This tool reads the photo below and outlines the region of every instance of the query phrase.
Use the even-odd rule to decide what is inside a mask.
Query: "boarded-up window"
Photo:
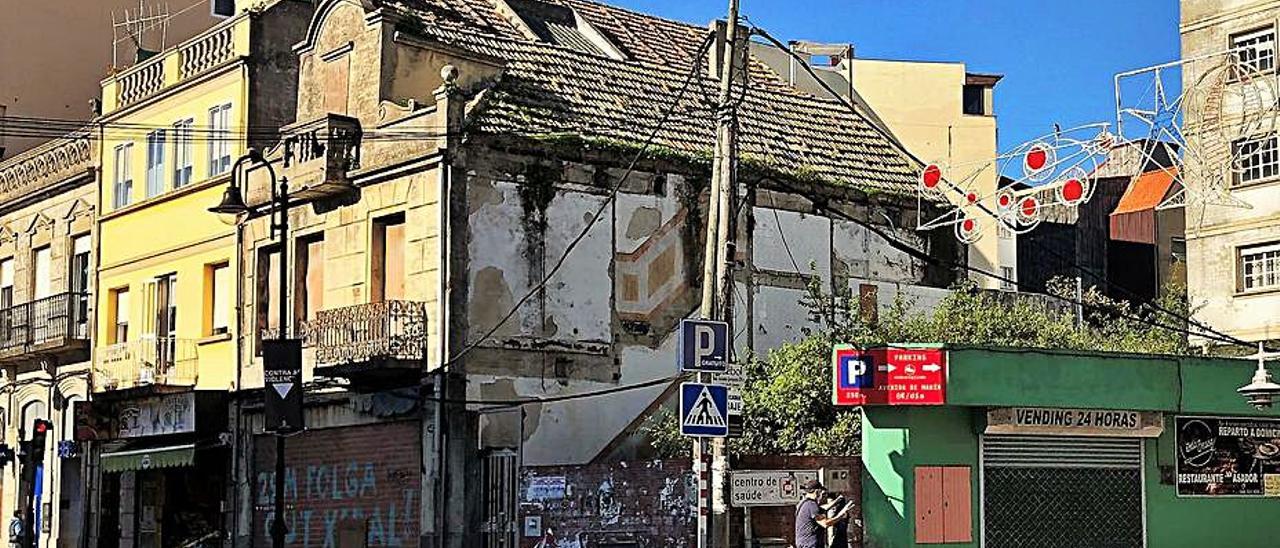
[[[257,264],[257,316],[259,330],[268,330],[268,333],[258,335],[262,338],[276,338],[279,326],[279,313],[277,308],[281,298],[279,278],[280,268],[280,254],[275,247],[259,248]]]
[[[323,274],[324,266],[324,242],[322,233],[299,239],[296,247],[297,251],[297,263],[294,274],[300,278],[295,282],[298,293],[295,304],[297,317],[304,321],[309,321],[314,319],[316,312],[322,309],[323,304],[324,282]]]
[[[405,222],[402,213],[375,220],[373,234],[372,280],[373,284],[372,298],[373,302],[404,299],[405,277],[404,259],[405,255]]]
[[[350,46],[345,46],[338,50],[325,55],[321,61],[324,86],[324,110],[330,113],[348,114],[349,102]]]
[[[208,265],[206,268],[207,276],[206,280],[207,288],[206,302],[208,307],[206,318],[206,335],[216,335],[228,333],[230,320],[231,298],[230,268],[227,263]]]
[[[915,541],[920,544],[972,542],[972,524],[970,466],[921,466],[915,468]]]

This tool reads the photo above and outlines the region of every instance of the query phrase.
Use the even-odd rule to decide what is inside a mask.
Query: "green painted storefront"
[[[987,427],[988,409],[1011,407],[1099,409],[1161,412],[1165,429],[1159,436],[1141,439],[1141,495],[1146,547],[1197,547],[1201,546],[1280,547],[1280,499],[1256,497],[1178,497],[1171,475],[1176,459],[1174,416],[1279,417],[1280,411],[1258,412],[1234,391],[1249,380],[1256,364],[1249,361],[1187,357],[953,347],[948,349],[947,405],[927,407],[865,407],[863,415],[863,514],[866,547],[917,546],[915,477],[921,467],[969,467],[969,498],[971,542],[930,543],[935,546],[981,546],[983,537],[982,434]],[[1080,546],[1068,536],[1058,546]]]

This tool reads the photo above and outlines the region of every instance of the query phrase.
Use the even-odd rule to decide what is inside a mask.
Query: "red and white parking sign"
[[[940,349],[889,348],[859,349],[845,345],[837,345],[833,350],[833,403],[839,405],[945,405],[947,370],[946,353]]]

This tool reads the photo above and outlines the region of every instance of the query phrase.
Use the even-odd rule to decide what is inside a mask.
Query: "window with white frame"
[[[1235,142],[1236,170],[1235,184],[1242,185],[1273,178],[1280,175],[1280,148],[1274,135],[1266,137],[1241,139]]]
[[[1260,72],[1265,72],[1273,70],[1275,66],[1275,31],[1272,26],[1231,35],[1230,46],[1235,51],[1241,65],[1249,69]]]
[[[1266,244],[1240,248],[1238,254],[1239,282],[1241,291],[1250,291],[1274,289],[1280,289],[1280,242]]]
[[[146,140],[147,146],[146,173],[146,198],[157,196],[165,191],[165,176],[164,161],[166,134],[165,130],[157,130],[149,133]]]
[[[190,183],[192,178],[193,165],[192,150],[192,131],[194,119],[188,118],[175,123],[173,128],[174,136],[174,159],[173,186],[177,188]]]
[[[120,208],[129,205],[131,199],[132,183],[131,155],[133,146],[131,142],[115,146],[114,153],[114,158],[113,207]]]
[[[211,177],[224,173],[230,169],[231,163],[231,146],[230,119],[231,103],[213,107],[209,111],[209,124],[210,130],[208,136],[209,165],[208,174]]]
[[[1012,291],[1017,291],[1016,277],[1015,279],[1016,274],[1014,268],[1009,266],[1000,266],[1002,279],[1000,284],[1001,290]]]

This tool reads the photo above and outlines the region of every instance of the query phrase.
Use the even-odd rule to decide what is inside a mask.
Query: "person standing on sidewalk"
[[[794,548],[827,548],[826,527],[836,523],[835,519],[828,518],[819,503],[822,499],[826,490],[817,480],[809,480],[801,488],[806,494],[796,508],[794,531]]]

